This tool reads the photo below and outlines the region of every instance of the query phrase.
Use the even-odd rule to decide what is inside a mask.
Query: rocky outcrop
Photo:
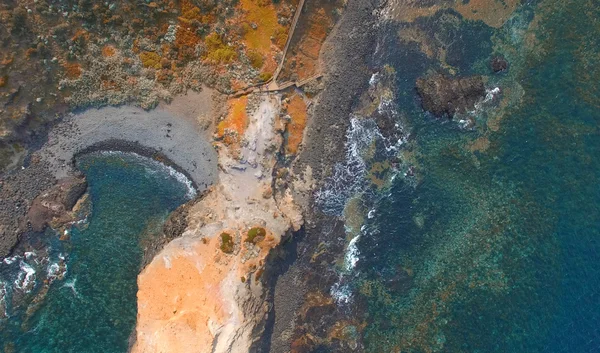
[[[447,116],[451,118],[457,113],[463,113],[474,109],[476,103],[485,97],[486,93],[482,76],[460,77],[451,77],[441,74],[437,74],[418,79],[416,83],[417,91],[421,98],[423,109],[430,112],[437,117]]]
[[[56,222],[56,224],[64,224],[72,219],[69,213],[83,194],[85,193],[87,187],[87,183],[84,177],[80,176],[66,177],[59,180],[52,188],[35,198],[27,214],[27,218],[31,227],[35,231],[40,232],[44,230],[46,226],[52,222]]]
[[[507,70],[509,65],[507,60],[504,57],[498,56],[492,58],[490,62],[490,66],[493,72],[496,73],[503,72]]]
[[[273,168],[276,164],[276,151],[280,150],[283,138],[273,129],[280,109],[279,99],[264,96],[255,104],[240,146],[228,146],[221,142],[215,142],[219,153],[219,182],[208,190],[201,200],[184,211],[185,222],[174,216],[168,222],[170,231],[180,232],[183,224],[187,225],[182,235],[165,246],[144,269],[138,278],[138,313],[133,353],[183,352],[187,353],[248,352],[262,330],[269,308],[262,280],[266,259],[272,249],[278,246],[290,228],[296,230],[302,226],[302,217],[290,196],[277,201],[272,193],[266,192],[272,185]]]

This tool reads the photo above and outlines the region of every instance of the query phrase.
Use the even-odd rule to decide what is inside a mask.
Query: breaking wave
[[[172,167],[152,159],[133,152],[111,151],[100,151],[100,154],[104,156],[130,156],[135,158],[144,163],[150,164],[150,168],[144,168],[148,175],[152,176],[156,176],[158,171],[163,172],[176,179],[177,181],[186,186],[187,191],[186,196],[187,198],[192,199],[197,196],[197,191],[192,182],[186,175],[178,171]]]
[[[383,144],[384,148],[381,152],[391,155],[395,153],[404,140],[401,140],[391,143],[382,135],[376,123],[373,119],[368,119],[351,116],[350,125],[346,134],[346,142],[345,146],[346,154],[344,163],[337,163],[334,167],[332,176],[326,179],[323,187],[318,190],[315,194],[315,200],[317,204],[325,214],[336,216],[341,216],[346,203],[349,198],[356,194],[366,190],[367,182],[365,178],[367,170],[366,162],[363,157],[367,150],[372,147],[374,143],[379,142]]]

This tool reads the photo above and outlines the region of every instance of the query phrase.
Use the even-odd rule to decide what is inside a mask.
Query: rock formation
[[[251,114],[239,148],[218,142],[220,172],[217,184],[210,188],[205,196],[188,210],[188,226],[181,237],[168,244],[141,273],[138,279],[138,317],[136,331],[136,342],[131,351],[135,353],[176,352],[247,352],[263,327],[268,307],[261,278],[267,254],[282,241],[289,229],[298,230],[302,224],[302,216],[290,197],[276,200],[271,189],[276,154],[282,143],[282,138],[274,129],[280,106],[279,98],[261,97],[257,108]]]
[[[422,100],[422,104],[423,108],[438,117],[447,116],[451,118],[457,113],[463,113],[474,108],[475,104],[484,97],[486,93],[482,76],[476,76],[455,78],[440,74],[437,74],[418,79],[416,83],[417,90]]]
[[[59,223],[65,223],[71,219],[69,213],[86,190],[87,184],[84,177],[66,177],[59,180],[56,185],[46,192],[38,196],[33,202],[28,212],[27,216],[33,230],[38,232],[42,231],[49,223],[55,220]]]

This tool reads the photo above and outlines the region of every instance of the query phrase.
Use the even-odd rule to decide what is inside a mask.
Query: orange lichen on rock
[[[12,54],[5,54],[0,62],[0,66],[7,66],[11,64],[14,60],[14,53],[10,53]]]
[[[89,32],[85,30],[81,29],[77,30],[73,37],[72,36],[71,41],[76,42],[84,42],[89,40],[90,36]]]
[[[277,11],[272,1],[252,0],[240,0],[240,6],[243,12],[242,20],[244,31],[244,39],[249,49],[254,50],[265,56],[271,54],[271,37],[276,38],[283,33],[287,33],[287,29],[278,22]]]
[[[103,57],[112,57],[115,53],[116,51],[114,47],[110,45],[107,45],[102,48],[102,53]]]
[[[221,250],[222,236],[213,236],[208,238],[179,239],[166,246],[142,272],[138,277],[138,316],[136,330],[136,343],[132,349],[132,353],[153,352],[212,352],[214,339],[220,335],[225,336],[232,331],[239,329],[238,323],[245,323],[246,317],[236,301],[236,296],[246,292],[248,287],[257,285],[256,278],[261,270],[264,259],[276,242],[269,244],[266,248],[261,248],[257,257],[243,263],[244,252],[224,254]],[[251,274],[256,272],[255,281],[250,282]]]
[[[80,65],[77,63],[70,63],[68,62],[63,65],[67,78],[72,79],[76,79],[80,77],[82,72]]]
[[[292,80],[293,81],[300,81],[311,77],[318,73],[319,69],[319,57],[322,46],[327,36],[333,25],[331,14],[323,8],[317,8],[310,12],[310,17],[302,18],[294,34],[294,39],[292,40],[281,77],[282,81]]]
[[[287,154],[296,154],[301,143],[302,143],[304,131],[307,120],[307,106],[302,96],[295,94],[289,100],[285,108],[290,118],[290,120],[286,127],[287,142],[285,148]]]
[[[248,117],[246,111],[248,100],[248,96],[243,96],[241,97],[232,99],[229,103],[229,112],[226,118],[219,123],[217,127],[217,135],[220,139],[226,137],[226,135],[235,134],[236,138],[243,135],[248,124]]]
[[[457,1],[454,7],[463,17],[473,20],[481,20],[489,26],[496,28],[502,27],[516,9],[520,2],[520,0],[471,0],[467,2]]]
[[[139,57],[144,67],[149,68],[159,69],[161,68],[160,61],[161,59],[160,55],[155,52],[147,51],[145,51],[141,53],[140,52]]]
[[[201,38],[196,32],[193,27],[194,23],[200,22],[208,20],[201,15],[200,9],[188,0],[182,0],[180,3],[180,9],[182,16],[178,17],[179,26],[177,28],[174,44],[178,52],[178,58],[181,60],[188,59],[194,56],[196,46],[201,42]]]
[[[205,345],[212,342],[216,333],[215,330],[225,323],[231,304],[223,301],[224,297],[221,292],[221,284],[228,272],[226,266],[228,262],[215,260],[215,249],[218,242],[217,236],[206,245],[201,242],[194,243],[187,252],[183,247],[169,246],[142,271],[138,278],[138,308],[137,341],[131,352],[209,352],[212,348]]]
[[[5,74],[4,76],[0,76],[0,88],[5,86],[8,80],[8,78]]]

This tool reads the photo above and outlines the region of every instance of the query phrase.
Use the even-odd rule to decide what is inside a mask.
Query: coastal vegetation
[[[223,253],[229,254],[233,253],[234,249],[234,243],[233,238],[230,233],[224,232],[220,234],[220,239],[221,243],[220,248]]]

